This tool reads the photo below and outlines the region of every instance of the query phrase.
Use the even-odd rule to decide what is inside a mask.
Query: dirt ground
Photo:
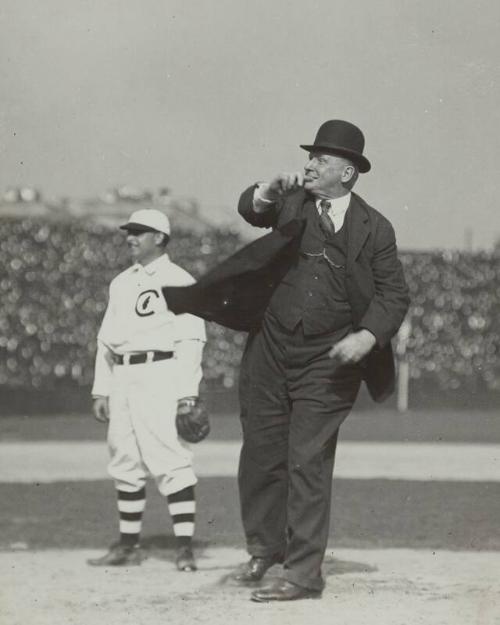
[[[199,563],[200,569],[196,573],[182,574],[175,571],[172,562],[151,558],[138,567],[126,569],[94,569],[86,565],[85,559],[96,553],[89,551],[12,552],[0,554],[0,614],[2,625],[92,625],[103,622],[107,625],[163,625],[167,623],[206,624],[235,623],[239,625],[300,625],[313,621],[317,625],[336,623],[346,625],[495,625],[500,624],[500,560],[497,553],[418,552],[407,550],[341,550],[329,554],[325,563],[327,586],[322,599],[282,604],[258,604],[249,600],[250,589],[237,586],[229,580],[229,573],[247,557],[243,551],[231,548],[207,549]],[[267,573],[270,579],[279,575],[279,566]]]
[[[244,550],[235,477],[216,475],[202,478],[198,487],[197,550],[199,570],[191,575],[176,572],[173,561],[173,538],[164,500],[149,485],[142,543],[149,558],[138,568],[96,569],[88,566],[85,559],[98,554],[115,539],[117,519],[114,489],[109,479],[48,482],[0,483],[0,625],[154,625],[178,624],[296,625],[500,625],[500,478],[493,481],[413,481],[406,479],[334,479],[331,541],[323,569],[327,584],[322,599],[280,604],[257,604],[249,600],[251,590],[231,583],[230,573],[248,557]],[[380,414],[379,428],[365,414],[354,418],[346,440],[391,440],[405,445],[407,441],[458,442],[476,446],[498,443],[498,415],[419,415]],[[64,448],[67,441],[97,440],[102,432],[86,420],[61,417],[39,421],[0,418],[3,441],[58,441]],[[221,419],[214,422],[214,437],[222,441],[238,438],[238,423]],[[12,460],[23,466],[29,462],[29,452]],[[281,569],[275,566],[266,577],[277,578]]]

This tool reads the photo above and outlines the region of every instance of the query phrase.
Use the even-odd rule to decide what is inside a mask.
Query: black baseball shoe
[[[176,557],[176,566],[179,571],[186,572],[193,572],[197,570],[197,566],[194,557],[192,549],[189,547],[182,547],[177,550]]]
[[[103,556],[98,558],[88,559],[87,563],[92,566],[135,566],[140,565],[143,559],[145,559],[139,545],[129,546],[130,545],[117,544],[112,546],[108,552]]]

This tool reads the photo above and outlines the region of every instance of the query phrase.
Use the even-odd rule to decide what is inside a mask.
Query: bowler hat
[[[365,142],[363,133],[358,127],[349,122],[341,120],[329,120],[322,124],[318,131],[313,145],[300,145],[300,147],[308,151],[323,150],[328,153],[345,157],[357,165],[361,173],[365,173],[369,171],[371,167],[369,160],[363,155],[364,144]]]

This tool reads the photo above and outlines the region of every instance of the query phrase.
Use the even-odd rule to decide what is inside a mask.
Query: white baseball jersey
[[[203,344],[206,340],[205,326],[203,320],[190,314],[174,315],[168,308],[161,290],[162,286],[186,286],[194,282],[192,275],[171,261],[166,253],[147,265],[135,264],[115,277],[110,285],[108,306],[99,332],[92,395],[97,396],[109,396],[113,366],[112,353],[122,355],[129,353],[149,351],[173,351],[176,355],[177,365],[185,371],[180,371],[178,377],[182,385],[177,389],[178,397],[197,395],[202,374],[201,369],[201,356]]]

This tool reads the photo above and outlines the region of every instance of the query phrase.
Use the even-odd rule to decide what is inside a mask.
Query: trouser
[[[112,389],[110,396],[110,419],[108,433],[108,445],[111,457],[108,470],[119,491],[136,492],[143,488],[148,474],[152,475],[156,482],[160,493],[166,496],[196,484],[197,480],[192,467],[192,453],[188,445],[178,438],[175,422],[177,404],[176,379],[176,359],[170,359],[141,364],[115,365],[113,369]]]
[[[293,331],[286,330],[274,318],[267,316],[261,328],[249,336],[242,363],[240,379],[240,393],[243,442],[238,475],[242,518],[249,554],[256,556],[284,556],[284,578],[303,587],[321,591],[324,585],[321,568],[329,534],[332,475],[339,427],[352,408],[361,382],[361,372],[358,366],[335,366],[327,354],[333,344],[345,336],[350,328],[326,335],[310,337],[304,336],[301,324]]]

